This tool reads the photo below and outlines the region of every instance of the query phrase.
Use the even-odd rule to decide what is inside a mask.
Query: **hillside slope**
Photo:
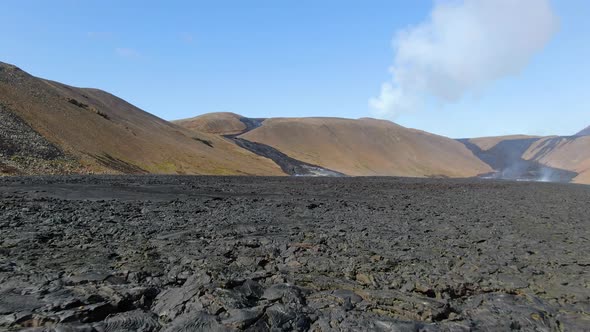
[[[583,136],[579,137],[551,137],[540,139],[531,145],[531,147],[524,153],[523,158],[529,160],[533,160],[549,166],[572,171],[577,172],[578,176],[573,179],[573,182],[586,184],[590,184],[590,136]]]
[[[526,179],[534,178],[543,181],[573,182],[577,183],[590,184],[590,136],[583,136],[584,130],[577,136],[561,136],[542,137],[518,135],[476,138],[459,140],[474,152],[477,156],[495,169],[497,177],[509,179]]]
[[[510,140],[526,140],[535,138],[539,138],[538,136],[520,135],[508,135],[504,136],[498,136],[482,137],[466,139],[471,143],[472,143],[479,147],[483,151],[487,151],[491,149],[499,143],[503,141]]]
[[[209,113],[197,116],[192,118],[173,121],[171,122],[188,129],[208,133],[223,135],[232,135],[241,133],[248,128],[245,123],[241,121],[242,116],[234,113],[226,112],[218,112],[216,113]]]
[[[0,117],[13,119],[9,123],[5,121],[0,131],[4,143],[0,147],[0,172],[32,174],[39,172],[76,173],[92,172],[113,173],[217,174],[235,174],[280,175],[285,174],[271,160],[258,156],[235,145],[216,135],[187,130],[143,111],[119,98],[100,90],[76,88],[59,83],[34,77],[14,66],[0,63]],[[10,135],[12,131],[25,132],[39,141],[40,151],[52,151],[48,156],[37,151],[31,151],[27,137]]]
[[[570,170],[553,167],[533,159],[525,159],[524,155],[539,138],[535,137],[519,136],[508,136],[504,137],[498,137],[475,139],[463,139],[459,140],[479,158],[495,170],[491,173],[483,176],[489,178],[523,181],[562,182],[571,182],[578,174]],[[488,144],[496,140],[497,144]]]
[[[450,177],[469,177],[484,173],[490,172],[491,168],[473,155],[464,145],[454,140],[421,131],[405,128],[388,121],[364,118],[357,120],[334,118],[272,118],[264,121],[261,126],[242,135],[239,137],[247,140],[268,145],[296,159],[349,175],[362,176],[385,175],[427,177],[433,176]]]
[[[575,135],[578,136],[590,136],[590,126],[588,126],[588,127],[584,129]]]

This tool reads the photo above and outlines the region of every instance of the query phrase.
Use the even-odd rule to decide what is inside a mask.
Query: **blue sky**
[[[407,1],[403,0],[320,0],[101,1],[63,0],[47,1],[5,0],[0,11],[0,28],[3,32],[0,61],[14,64],[35,75],[76,86],[100,88],[123,98],[145,110],[168,120],[189,117],[209,112],[229,111],[252,117],[278,117],[329,116],[353,118],[376,116],[367,100],[378,95],[382,83],[392,79],[388,70],[394,59],[393,38],[396,32],[426,21],[435,2],[428,0]],[[392,119],[399,124],[457,138],[518,133],[571,135],[590,124],[590,105],[587,96],[590,86],[590,45],[588,41],[590,2],[581,0],[554,0],[551,5],[560,22],[558,31],[542,51],[537,53],[519,74],[500,79],[454,103],[427,102],[421,109],[401,114]]]

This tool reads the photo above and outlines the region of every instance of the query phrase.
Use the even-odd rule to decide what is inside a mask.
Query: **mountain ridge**
[[[144,111],[111,94],[98,89],[78,88],[32,76],[14,66],[0,63],[0,102],[3,106],[2,111],[16,117],[60,150],[71,159],[76,161],[72,173],[138,173],[243,175],[252,174],[285,175],[278,166],[271,161],[244,150],[216,135],[188,130]],[[12,161],[20,156],[6,155],[0,160],[18,170],[18,163]],[[28,174],[27,165],[22,165],[21,173]]]
[[[486,165],[475,158],[472,153],[456,142],[448,138],[404,127],[386,120],[362,119],[357,120],[338,118],[316,117],[318,118],[273,118],[265,120],[260,127],[241,135],[240,138],[269,145],[296,159],[354,176],[426,176],[459,177],[472,176],[490,171]],[[469,170],[462,168],[456,161],[457,159],[470,165]],[[434,161],[433,154],[437,155],[444,163]],[[439,149],[446,153],[438,153]],[[443,163],[453,166],[444,166]]]
[[[14,66],[0,62],[0,174],[85,174],[90,173],[163,174],[248,175],[266,175],[277,176],[292,175],[446,177],[503,177],[510,173],[512,179],[539,179],[546,178],[590,184],[590,136],[583,136],[590,127],[571,137],[545,137],[517,135],[456,140],[417,129],[406,128],[388,120],[370,118],[350,119],[332,117],[250,118],[231,112],[209,113],[186,119],[167,121],[142,110],[120,98],[99,89],[74,87],[58,82],[35,77]],[[544,173],[553,173],[548,178]]]
[[[587,127],[576,134],[576,136],[590,136],[590,126]]]

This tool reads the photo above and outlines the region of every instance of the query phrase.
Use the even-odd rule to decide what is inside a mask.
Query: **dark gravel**
[[[378,178],[323,178],[173,177],[144,176],[140,177],[49,177],[0,179],[0,330],[67,331],[291,331],[585,331],[590,325],[590,222],[589,217],[590,186],[485,181]]]
[[[239,146],[260,156],[273,160],[286,174],[294,176],[320,176],[339,177],[346,176],[345,174],[315,165],[309,164],[293,158],[270,146],[265,144],[249,141],[245,139],[237,137],[236,135],[226,135],[226,137],[231,139]]]

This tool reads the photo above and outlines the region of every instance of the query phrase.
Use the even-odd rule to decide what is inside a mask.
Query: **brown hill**
[[[247,129],[246,125],[241,120],[242,116],[234,113],[226,112],[220,112],[216,113],[209,113],[197,116],[192,118],[173,121],[173,123],[177,124],[188,129],[208,133],[223,135],[232,135],[241,133]]]
[[[357,120],[334,118],[272,118],[264,121],[261,126],[240,136],[247,140],[268,145],[281,151],[290,157],[349,175],[386,175],[428,177],[433,176],[456,177],[468,177],[491,171],[491,168],[476,157],[462,144],[452,139],[427,133],[422,131],[405,128],[388,121],[364,118]]]
[[[557,173],[561,170],[572,172],[572,182],[590,184],[590,136],[581,136],[561,137],[557,136],[545,137],[518,135],[510,136],[486,137],[463,140],[467,145],[472,144],[482,150],[475,154],[491,165],[500,165],[499,172],[514,171],[521,172],[538,171],[541,178],[548,176],[559,177]],[[540,169],[535,165],[546,166],[550,168]]]
[[[145,112],[119,98],[100,90],[77,88],[34,77],[11,65],[0,63],[0,117],[7,119],[0,128],[0,172],[34,173],[39,172],[75,172],[199,174],[249,174],[282,175],[280,168],[270,160],[258,156],[239,147],[216,135],[194,131],[190,131]],[[30,144],[32,138],[36,142],[34,146]]]
[[[274,175],[297,174],[321,174],[374,175],[468,177],[490,172],[497,168],[518,166],[533,175],[547,171],[566,172],[558,176],[581,183],[590,183],[590,136],[558,137],[541,138],[521,135],[477,138],[457,141],[417,130],[405,128],[388,121],[371,119],[301,118],[249,119],[233,113],[213,113],[171,123],[143,111],[119,98],[100,90],[77,88],[34,77],[13,66],[0,62],[0,174],[97,173],[232,174]],[[239,136],[232,140],[221,135]],[[577,135],[587,134],[588,128]]]
[[[538,138],[538,136],[520,135],[507,135],[505,136],[496,136],[484,137],[472,138],[468,140],[470,142],[474,144],[484,151],[488,151],[502,141],[511,140],[523,139]]]
[[[529,160],[534,160],[549,166],[573,171],[580,174],[572,181],[579,183],[590,184],[590,136],[583,136],[579,137],[549,137],[541,139],[531,145],[522,158]]]

